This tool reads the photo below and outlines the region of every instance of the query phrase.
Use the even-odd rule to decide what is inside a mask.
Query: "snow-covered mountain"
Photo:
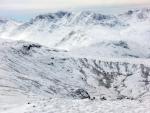
[[[103,48],[107,48],[107,53],[103,53],[99,52],[93,53],[97,56],[101,56],[103,54],[103,56],[114,57],[118,56],[119,57],[132,57],[149,58],[150,55],[149,50],[150,46],[149,45],[149,40],[150,31],[149,33],[150,25],[150,9],[143,9],[139,10],[131,10],[123,14],[117,15],[104,15],[100,13],[96,12],[89,11],[75,12],[71,12],[59,11],[59,12],[40,15],[28,22],[20,25],[16,24],[8,24],[1,28],[1,32],[0,34],[1,38],[18,40],[22,40],[34,42],[39,43],[46,46],[54,48],[67,50],[72,51],[76,51],[76,49],[81,49],[86,48],[84,51],[86,55],[88,49],[89,50],[94,52],[93,49],[94,47],[97,51]],[[120,46],[115,46],[114,42],[115,43],[123,42],[132,47],[127,49],[122,50]],[[14,26],[12,27],[5,27],[7,26]],[[2,30],[5,31],[3,34]]]
[[[141,21],[149,20],[150,16],[150,9],[146,8],[145,9],[137,10],[130,10],[127,12],[123,14],[118,15],[124,20],[125,18],[126,20],[131,22],[136,21],[134,22]]]
[[[59,11],[59,12],[40,15],[28,22],[23,24],[10,20],[4,19],[0,19],[0,98],[0,112],[5,113],[58,113],[87,112],[91,113],[98,112],[111,113],[109,112],[117,113],[129,111],[129,113],[149,113],[150,85],[150,47],[149,43],[150,39],[150,9],[129,11],[123,14],[117,15],[104,15],[97,12],[85,11],[77,13],[78,12],[69,12]]]
[[[1,75],[1,88],[8,89],[14,91],[14,89],[19,91],[20,93],[28,95],[29,94],[51,95],[72,96],[72,91],[79,89],[83,89],[93,96],[99,97],[103,95],[109,98],[116,98],[119,96],[125,96],[129,98],[138,98],[145,92],[149,91],[149,76],[150,72],[149,63],[147,62],[144,63],[142,60],[125,60],[127,61],[117,59],[117,61],[113,60],[106,59],[100,60],[102,59],[94,59],[78,57],[72,57],[67,56],[67,52],[48,48],[42,46],[38,44],[29,43],[20,41],[15,42],[7,41],[2,41],[0,44],[0,53],[1,69],[0,67]]]
[[[88,47],[84,47],[79,49],[75,49],[71,51],[70,52],[71,55],[86,57],[93,58],[103,57],[112,58],[150,58],[150,48],[147,47],[147,45],[140,44],[132,41],[125,41],[120,40],[116,41],[106,41],[98,43],[95,44]]]
[[[125,99],[138,100],[149,94],[150,86],[149,82],[150,80],[150,60],[146,59],[124,59],[94,58],[89,58],[70,56],[68,52],[66,51],[51,49],[42,46],[38,44],[21,41],[17,41],[3,40],[1,38],[0,45],[0,96],[2,105],[12,105],[11,103],[17,102],[17,105],[24,104],[31,101],[35,98],[39,99],[43,97],[48,98],[67,98],[82,99],[87,98],[92,99],[94,98],[102,100],[120,100]],[[10,109],[8,106],[3,106],[0,110],[4,110],[5,108]]]

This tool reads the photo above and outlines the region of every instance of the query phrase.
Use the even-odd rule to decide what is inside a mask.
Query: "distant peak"
[[[57,12],[53,14],[57,15],[57,17],[61,18],[65,16],[70,16],[72,14],[70,12],[64,11],[57,11]]]
[[[72,14],[70,12],[62,11],[58,11],[54,13],[51,13],[40,15],[35,18],[35,20],[40,20],[45,19],[52,20],[59,19],[64,17],[68,17]]]
[[[8,19],[1,17],[0,18],[0,23],[4,23],[8,22]]]
[[[123,14],[127,15],[130,15],[142,13],[150,13],[150,8],[144,8],[142,9],[130,10]]]

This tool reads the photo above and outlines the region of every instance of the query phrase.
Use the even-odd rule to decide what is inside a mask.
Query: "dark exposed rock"
[[[75,98],[86,99],[86,98],[90,99],[90,95],[89,94],[86,90],[82,89],[79,89],[75,90],[75,91],[71,93],[71,97],[72,96]]]
[[[91,100],[95,100],[97,98],[94,97],[92,98],[89,99]]]
[[[129,10],[127,13],[127,15],[132,15],[134,12],[135,11]]]
[[[24,44],[20,50],[18,50],[18,52],[23,54],[26,55],[31,55],[33,52],[30,51],[34,48],[41,48],[41,45],[35,44]],[[35,52],[35,51],[34,50],[34,52]]]
[[[52,60],[56,58],[52,57],[51,57]]]
[[[60,11],[59,11],[55,13],[51,13],[37,16],[34,20],[35,21],[46,19],[49,21],[60,19],[64,17],[68,17],[72,14],[70,12]]]
[[[99,99],[101,100],[107,100],[106,97],[105,98],[104,96]]]
[[[123,47],[121,48],[129,49],[128,44],[127,43],[123,41],[119,41],[119,42],[113,44],[116,46]]]
[[[50,63],[47,64],[53,66],[54,66],[54,63],[52,62]]]
[[[23,45],[23,47],[24,49],[29,51],[30,49],[35,48],[41,48],[41,45],[35,44],[31,44],[27,45]]]

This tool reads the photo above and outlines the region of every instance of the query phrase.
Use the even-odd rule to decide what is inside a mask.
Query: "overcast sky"
[[[120,6],[137,5],[145,5],[150,4],[150,0],[0,0],[0,16],[12,17],[15,16],[17,18],[23,18],[31,16],[36,13],[39,12],[39,13],[43,11],[43,12],[47,12],[54,9],[67,9],[83,7],[89,7],[93,6],[106,7],[110,6],[111,7],[116,6]]]
[[[150,3],[150,0],[0,0],[0,9],[20,9],[24,10],[25,9],[46,9],[61,8],[72,7],[81,6],[98,5],[117,5],[124,4],[122,5],[129,4],[146,4]]]

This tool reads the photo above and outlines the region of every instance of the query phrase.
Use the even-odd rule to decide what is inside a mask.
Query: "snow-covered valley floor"
[[[70,99],[58,98],[54,98],[52,99],[48,98],[46,99],[42,98],[40,99],[36,99],[36,101],[30,101],[24,104],[19,105],[12,107],[13,106],[9,106],[9,108],[5,107],[0,110],[0,113],[150,113],[150,104],[149,100],[142,101],[138,100],[125,100],[127,99],[120,101],[121,100],[115,101],[109,101],[91,100],[87,99],[83,100],[79,99],[81,100],[76,99],[74,100]]]

